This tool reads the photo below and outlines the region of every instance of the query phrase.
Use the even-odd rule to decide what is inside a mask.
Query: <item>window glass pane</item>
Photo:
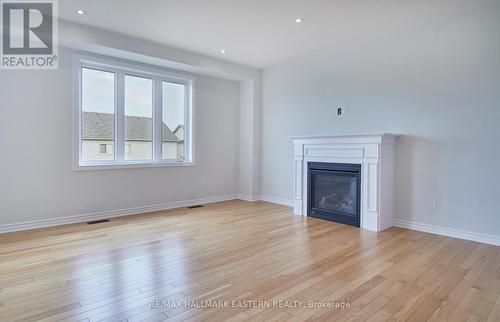
[[[162,158],[167,159],[184,160],[184,141],[185,119],[185,97],[186,85],[167,82],[162,82]]]
[[[114,140],[115,126],[114,122],[115,98],[114,92],[115,88],[115,75],[114,73],[85,68],[82,68],[82,91],[81,96],[82,102],[82,127],[81,158],[83,161],[104,160],[114,160]],[[101,145],[107,146],[105,153],[101,153]]]
[[[125,78],[125,136],[126,140],[125,145],[125,160],[152,160],[152,139],[153,125],[152,118],[153,114],[152,79],[126,75]]]

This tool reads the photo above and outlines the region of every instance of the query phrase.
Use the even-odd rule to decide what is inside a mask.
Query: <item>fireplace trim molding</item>
[[[356,135],[292,136],[294,147],[294,215],[307,216],[307,172],[308,162],[348,163],[361,165],[361,196],[360,227],[366,229],[374,231],[381,231],[393,226],[394,200],[394,153],[396,140],[398,136],[393,134],[384,133],[380,134]]]

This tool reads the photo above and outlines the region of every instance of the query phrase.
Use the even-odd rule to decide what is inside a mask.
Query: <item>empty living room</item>
[[[500,0],[0,0],[0,322],[42,322],[276,321],[467,321],[500,322]]]

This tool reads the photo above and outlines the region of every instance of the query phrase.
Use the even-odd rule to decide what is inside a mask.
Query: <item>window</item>
[[[124,92],[125,98],[125,146],[135,146],[134,153],[128,153],[125,150],[125,160],[152,160],[153,136],[153,83],[152,79],[133,76],[125,75],[125,88]]]
[[[82,122],[81,127],[81,161],[100,160],[114,160],[114,152],[109,150],[110,154],[106,154],[106,143],[115,141],[115,73],[103,71],[87,68],[81,68],[81,118]],[[104,144],[104,153],[101,149]]]
[[[165,73],[135,65],[85,57],[79,57],[76,64],[77,102],[77,135],[78,141],[75,145],[75,168],[89,168],[132,167],[150,165],[188,165],[193,163],[192,121],[193,109],[192,104],[193,78],[186,75]]]
[[[185,94],[186,90],[184,84],[173,83],[169,82],[162,82],[162,159],[168,160],[172,159],[180,161],[184,159],[184,138],[185,108]]]

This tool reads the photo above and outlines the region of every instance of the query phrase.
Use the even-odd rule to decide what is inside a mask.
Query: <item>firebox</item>
[[[360,210],[361,188],[361,164],[356,164],[308,162],[308,215],[314,217],[327,220],[350,225],[360,227]]]

